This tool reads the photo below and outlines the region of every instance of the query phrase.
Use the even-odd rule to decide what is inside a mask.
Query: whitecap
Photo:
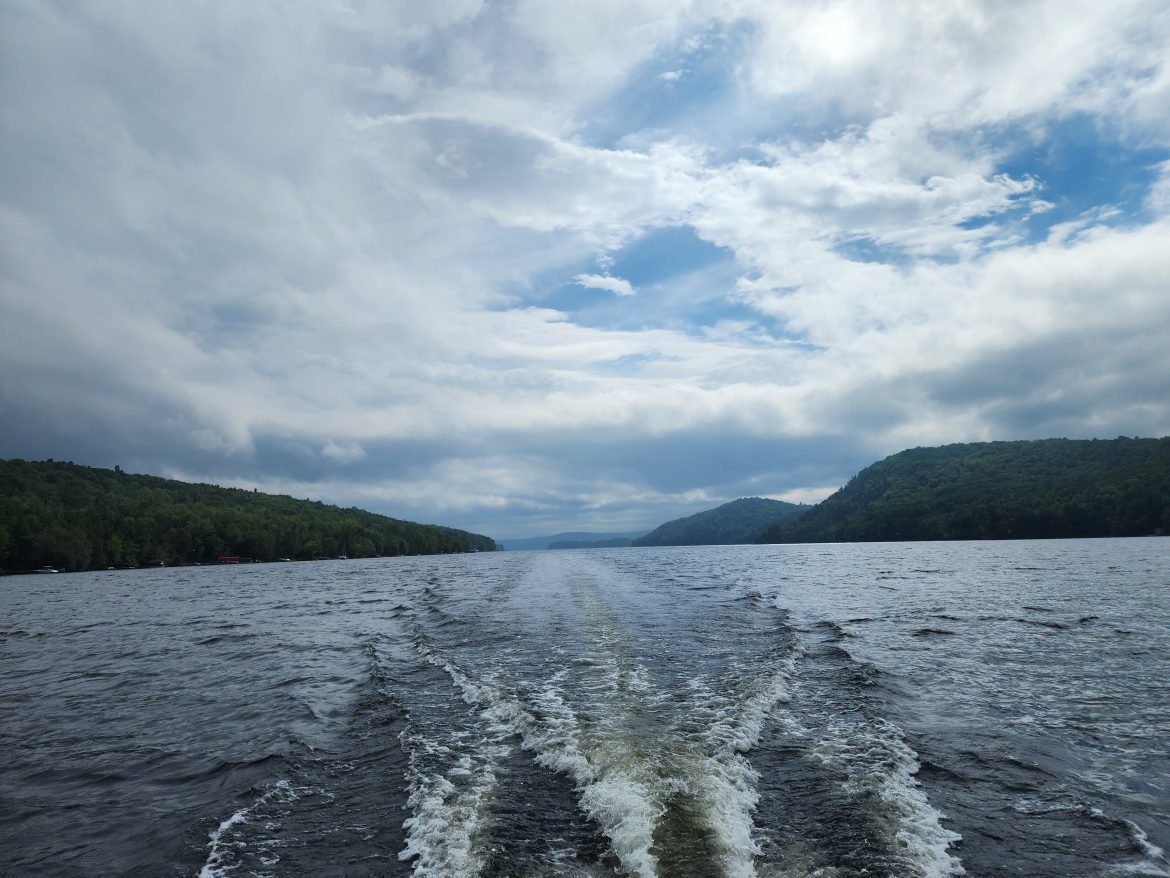
[[[1148,835],[1140,826],[1127,819],[1122,821],[1128,829],[1131,841],[1142,852],[1144,859],[1136,862],[1117,864],[1111,870],[1111,874],[1145,876],[1152,878],[1170,878],[1170,864],[1163,849],[1149,840]],[[1099,809],[1093,809],[1095,815],[1109,820]]]
[[[271,801],[276,800],[287,802],[295,801],[297,796],[288,780],[280,780],[273,784],[255,800],[247,806],[238,810],[224,820],[210,834],[208,844],[209,853],[199,873],[198,878],[226,878],[234,865],[227,862],[232,846],[244,844],[230,841],[231,831],[236,826],[248,823],[256,810]]]

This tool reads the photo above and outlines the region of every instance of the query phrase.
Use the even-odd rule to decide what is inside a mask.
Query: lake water
[[[6,876],[793,876],[1170,876],[1170,538],[1122,540],[773,546],[528,552],[17,577],[0,580],[0,872]]]

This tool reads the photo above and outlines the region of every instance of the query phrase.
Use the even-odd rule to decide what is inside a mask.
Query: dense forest
[[[753,497],[739,499],[688,517],[674,520],[661,525],[649,533],[633,541],[633,546],[731,545],[756,542],[762,533],[772,525],[798,518],[811,507],[786,502]]]
[[[800,518],[767,529],[760,542],[819,542],[1092,537],[1145,535],[1170,532],[1170,439],[1121,439],[1110,440],[1046,440],[960,444],[903,451],[866,468],[841,489]]]
[[[222,555],[258,560],[309,559],[320,557],[428,554],[494,550],[492,539],[458,530],[398,520],[354,508],[345,509],[317,502],[216,486],[195,484],[52,461],[4,460],[0,462],[0,570],[17,571],[49,566],[64,570],[165,564],[214,562]]]

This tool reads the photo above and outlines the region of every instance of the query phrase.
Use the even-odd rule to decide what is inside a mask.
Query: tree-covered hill
[[[823,542],[1124,536],[1170,533],[1170,439],[1121,439],[1110,440],[1046,440],[960,444],[903,451],[866,468],[841,489],[799,519],[774,526],[766,532],[761,542]]]
[[[565,543],[593,544],[611,540],[626,540],[625,545],[629,546],[629,541],[641,536],[645,531],[627,532],[593,532],[578,531],[574,532],[563,532],[551,535],[523,538],[503,538],[495,540],[499,549],[512,551],[546,550],[554,547],[563,548]]]
[[[344,509],[318,502],[202,484],[195,484],[53,461],[0,460],[0,569],[9,571],[51,566],[65,571],[158,563],[214,562],[221,554],[258,560],[307,559],[318,557],[423,554],[494,550],[492,539],[464,531],[398,520],[354,508]]]
[[[715,508],[666,523],[634,541],[633,546],[728,545],[756,542],[770,526],[799,517],[808,510],[808,506],[760,498],[741,498]]]
[[[618,537],[609,539],[593,540],[565,540],[555,541],[549,544],[548,549],[555,550],[599,548],[623,548],[632,546],[633,540],[627,537]]]

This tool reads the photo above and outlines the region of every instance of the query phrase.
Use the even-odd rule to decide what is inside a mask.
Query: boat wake
[[[570,848],[562,864],[608,866],[627,876],[709,875],[749,878],[760,875],[864,875],[875,864],[888,874],[932,878],[965,874],[951,847],[960,836],[944,827],[917,780],[918,758],[895,725],[856,708],[867,699],[876,669],[856,662],[839,646],[839,630],[803,643],[773,604],[739,587],[755,615],[756,650],[729,655],[717,638],[682,668],[644,658],[641,632],[624,631],[588,576],[577,576],[572,588],[582,636],[577,644],[545,655],[541,663],[521,662],[506,644],[485,667],[474,667],[460,652],[457,617],[444,607],[416,617],[414,643],[419,658],[445,675],[465,708],[462,714],[446,706],[441,733],[422,733],[416,721],[402,739],[410,754],[407,842],[400,859],[412,862],[415,876],[495,874],[498,812],[509,811],[516,796],[531,793],[514,787],[502,767],[523,751],[537,766],[570,780],[577,808],[603,840],[601,858]],[[779,815],[786,809],[815,814],[821,825],[858,825],[858,839],[834,837]],[[807,774],[821,797],[814,803],[798,802],[782,788],[798,788]],[[767,791],[766,821],[759,825],[762,773]],[[807,682],[827,674],[836,678],[828,691]]]

